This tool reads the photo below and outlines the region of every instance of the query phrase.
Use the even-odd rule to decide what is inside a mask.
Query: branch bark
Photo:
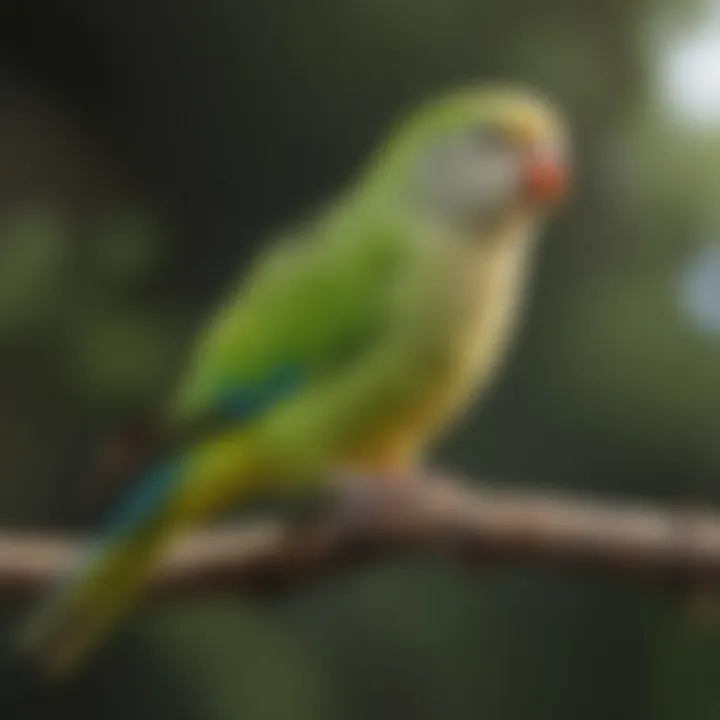
[[[353,568],[358,564],[406,552],[439,554],[473,567],[512,562],[544,564],[595,572],[600,571],[672,586],[714,587],[720,582],[720,514],[706,509],[672,510],[637,504],[488,489],[445,479],[428,479],[402,487],[376,486],[363,490],[363,513],[355,512],[355,499],[342,492],[336,510],[301,527],[273,520],[196,531],[178,542],[158,568],[153,587],[155,593],[204,593],[224,586],[262,597],[289,591],[313,580]],[[84,544],[81,538],[5,532],[0,535],[0,597],[21,599],[31,596],[71,567]]]

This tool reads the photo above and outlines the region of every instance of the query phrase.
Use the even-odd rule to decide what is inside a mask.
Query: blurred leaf
[[[197,709],[197,717],[206,720],[235,720],[240,717],[249,720],[321,720],[327,717],[325,691],[311,657],[270,619],[261,616],[234,600],[206,600],[175,603],[164,611],[150,614],[150,622],[144,623],[143,644],[151,646],[144,652],[149,652],[171,670],[178,686],[189,689]]]
[[[720,714],[720,686],[718,679],[720,664],[720,618],[694,616],[687,607],[684,613],[677,613],[660,633],[656,647],[657,655],[652,678],[651,715],[652,720],[715,720]]]
[[[177,326],[170,317],[158,311],[151,312],[129,308],[122,312],[111,312],[99,306],[76,318],[69,342],[67,364],[68,379],[80,395],[94,403],[117,404],[127,407],[143,403],[163,388],[178,344]]]
[[[129,209],[124,212],[104,217],[92,226],[93,241],[87,251],[95,260],[95,268],[102,280],[117,283],[123,286],[146,279],[158,263],[162,248],[162,230],[157,220],[147,212]]]
[[[31,208],[0,222],[0,330],[27,328],[47,318],[62,301],[62,293],[67,245],[67,228],[60,214],[41,208]]]

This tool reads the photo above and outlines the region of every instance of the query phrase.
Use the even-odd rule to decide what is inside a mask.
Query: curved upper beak
[[[527,196],[531,201],[546,204],[556,204],[563,200],[567,193],[569,181],[569,171],[567,158],[558,148],[550,145],[538,145],[530,151],[525,163],[524,174],[524,182]]]

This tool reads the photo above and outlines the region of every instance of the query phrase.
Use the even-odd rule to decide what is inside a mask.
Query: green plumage
[[[195,427],[204,432],[175,456],[162,459],[140,478],[140,489],[85,563],[42,608],[24,635],[24,645],[50,674],[64,673],[78,663],[141,590],[159,554],[179,531],[256,490],[271,491],[325,479],[337,467],[386,472],[416,456],[461,397],[470,393],[473,376],[487,373],[515,304],[529,229],[526,214],[515,206],[516,188],[502,189],[502,206],[472,185],[459,188],[476,194],[472,215],[460,218],[436,207],[436,198],[422,188],[441,189],[443,202],[453,200],[454,184],[427,177],[426,156],[456,134],[501,124],[538,109],[535,99],[511,91],[470,89],[430,105],[395,133],[349,188],[323,214],[272,245],[255,262],[198,341],[177,392],[163,414],[166,426],[180,437],[190,438]],[[455,160],[477,162],[472,148]],[[501,223],[484,227],[500,208]]]

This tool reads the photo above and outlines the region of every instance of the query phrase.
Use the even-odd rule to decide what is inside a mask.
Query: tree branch
[[[259,596],[288,591],[316,578],[352,568],[359,563],[410,551],[439,554],[472,566],[513,562],[540,563],[590,571],[602,571],[670,585],[714,586],[720,582],[720,514],[705,510],[664,510],[643,505],[613,503],[592,499],[570,499],[559,496],[483,489],[444,479],[430,479],[403,487],[375,487],[364,490],[363,513],[354,512],[351,495],[342,492],[337,510],[302,527],[271,520],[198,531],[178,541],[158,570],[154,585],[155,593],[195,593],[226,586]],[[32,595],[70,567],[83,544],[80,539],[42,534],[0,533],[0,597],[23,598]]]

